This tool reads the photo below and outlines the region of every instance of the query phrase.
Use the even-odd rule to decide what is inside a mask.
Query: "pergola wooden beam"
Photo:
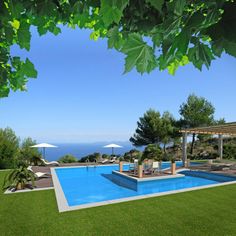
[[[180,130],[181,133],[186,133],[191,134],[195,133],[196,134],[210,134],[215,135],[213,134],[231,135],[236,135],[236,122],[230,122],[232,123],[227,123],[220,125],[210,126],[204,127],[192,128],[188,128]]]
[[[187,157],[187,135],[190,134],[204,134],[219,135],[219,138],[218,151],[220,159],[224,158],[223,157],[223,135],[229,135],[233,136],[236,135],[236,122],[230,122],[232,123],[227,123],[219,125],[203,127],[193,128],[188,128],[180,130],[181,133],[183,133],[183,137],[182,154],[183,165],[187,166],[186,165]]]

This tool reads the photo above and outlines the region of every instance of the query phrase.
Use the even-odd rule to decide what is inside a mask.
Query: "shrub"
[[[73,163],[78,161],[78,159],[72,155],[68,154],[64,156],[59,159],[59,162],[62,163]]]
[[[24,162],[28,164],[32,164],[37,165],[43,163],[39,160],[41,159],[41,155],[37,148],[30,147],[36,144],[36,141],[32,140],[29,136],[29,138],[24,139],[21,145],[19,154],[18,155],[18,160],[20,163]]]
[[[18,152],[19,146],[19,139],[15,134],[13,130],[9,128],[5,128],[7,129],[0,129],[0,169],[13,168],[16,166],[16,160]]]
[[[102,158],[105,159],[109,159],[110,156],[107,154],[102,154]]]
[[[87,155],[88,156],[83,157],[78,161],[81,162],[88,162],[86,161],[93,162],[97,161],[101,158],[101,154],[97,152],[95,152],[95,153]],[[104,154],[103,153],[102,158],[106,159],[104,158],[108,158],[107,159],[111,156]]]
[[[223,157],[226,159],[236,159],[236,145],[230,144],[225,144],[223,148]]]

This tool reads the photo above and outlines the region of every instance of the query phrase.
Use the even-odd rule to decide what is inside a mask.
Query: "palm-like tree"
[[[28,170],[26,166],[20,166],[19,168],[15,169],[12,171],[5,177],[3,186],[3,190],[7,190],[8,189],[12,190],[16,190],[25,188],[26,184],[30,182],[32,183],[32,186],[34,186],[35,177],[33,173],[29,170]]]

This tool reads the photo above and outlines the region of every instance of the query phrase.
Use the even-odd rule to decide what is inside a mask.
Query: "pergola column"
[[[187,165],[186,164],[187,158],[187,132],[185,132],[183,133],[182,142],[182,156],[183,166]]]
[[[223,159],[223,135],[221,134],[219,134],[218,139],[218,153],[221,160]]]

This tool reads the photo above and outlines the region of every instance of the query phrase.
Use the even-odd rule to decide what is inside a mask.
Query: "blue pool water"
[[[104,201],[149,194],[181,189],[200,186],[219,183],[223,181],[221,179],[207,178],[203,178],[192,176],[186,175],[185,177],[181,177],[172,179],[159,180],[153,181],[147,181],[139,183],[135,189],[129,188],[115,184],[111,179],[113,169],[114,170],[118,170],[118,165],[111,165],[109,166],[86,167],[72,168],[57,168],[56,172],[65,196],[67,200],[69,206],[74,206],[89,203],[100,202]],[[163,163],[162,168],[167,168],[171,163]],[[128,170],[130,165],[123,165],[124,170]],[[223,182],[228,181],[232,181],[232,179],[224,179]],[[177,166],[182,164],[177,162]]]

